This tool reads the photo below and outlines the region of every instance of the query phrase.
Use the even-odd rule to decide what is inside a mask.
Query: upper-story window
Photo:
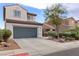
[[[14,10],[14,16],[17,17],[21,17],[21,12],[17,10]]]
[[[33,20],[34,18],[34,16],[28,15],[27,16],[27,20]]]

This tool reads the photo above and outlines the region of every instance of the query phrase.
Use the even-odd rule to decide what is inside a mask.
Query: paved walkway
[[[60,43],[49,40],[43,39],[45,38],[41,39],[40,38],[34,39],[36,38],[32,39],[16,39],[16,41],[25,52],[29,53],[34,56],[35,55],[39,55],[37,56],[42,55],[44,55],[56,52],[60,51],[74,48],[79,47],[79,41],[72,42],[66,43]]]

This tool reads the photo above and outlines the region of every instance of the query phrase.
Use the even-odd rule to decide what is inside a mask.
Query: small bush
[[[75,38],[76,32],[71,32],[71,37]]]
[[[72,33],[70,32],[65,32],[64,31],[63,36],[67,37],[71,37]]]
[[[3,34],[1,29],[0,32],[0,40],[3,39]]]
[[[48,31],[48,36],[51,36],[56,38],[57,36],[56,32],[52,31]]]
[[[56,32],[48,31],[48,36],[53,36],[55,33]]]
[[[79,33],[75,34],[75,39],[78,40],[79,40]]]
[[[7,42],[8,39],[11,35],[12,34],[10,30],[4,29],[2,30],[3,34],[3,38],[4,42]]]
[[[65,37],[65,41],[70,41],[75,40],[75,38],[69,37]]]
[[[61,33],[63,32],[59,33],[59,37],[62,38],[63,37],[63,33]]]
[[[0,30],[0,44],[2,41],[3,37],[2,30]]]
[[[48,32],[44,32],[43,35],[43,36],[47,37],[48,36]]]

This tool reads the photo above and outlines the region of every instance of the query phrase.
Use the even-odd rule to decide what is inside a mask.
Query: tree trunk
[[[56,25],[56,27],[57,39],[59,39],[59,25]]]

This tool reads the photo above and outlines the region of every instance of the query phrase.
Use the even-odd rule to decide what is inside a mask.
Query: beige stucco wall
[[[69,20],[69,25],[74,27],[76,24],[74,20]]]
[[[37,28],[37,37],[40,38],[42,37],[42,26],[34,25],[30,25],[20,24],[10,23],[6,23],[6,28],[12,31],[12,34],[10,38],[13,38],[13,26],[17,26],[26,27],[30,27],[33,28],[31,27],[35,28],[33,27]]]
[[[79,27],[79,22],[77,22],[77,26]]]
[[[16,20],[21,20],[26,21],[27,19],[27,10],[24,9],[17,5],[13,5],[15,6],[8,6],[4,8],[6,8],[5,19],[9,19]],[[14,17],[14,10],[22,11],[21,12],[21,17],[20,18],[16,17]]]

